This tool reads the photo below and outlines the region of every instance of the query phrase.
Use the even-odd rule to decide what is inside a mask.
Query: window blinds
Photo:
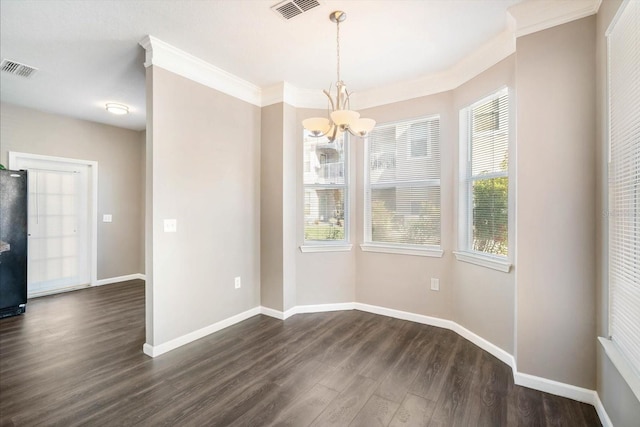
[[[610,334],[613,342],[628,360],[636,374],[640,377],[640,175],[640,65],[640,2],[628,1],[621,10],[608,36],[609,70],[610,157],[609,170],[609,254]]]
[[[414,120],[378,125],[368,137],[367,148],[366,206],[367,242],[383,243],[395,245],[407,245],[440,246],[440,124],[439,115]]]
[[[468,151],[465,199],[466,229],[468,234],[467,249],[491,255],[506,256],[508,251],[508,173],[509,117],[508,92],[506,88],[495,94],[472,105],[468,110]]]

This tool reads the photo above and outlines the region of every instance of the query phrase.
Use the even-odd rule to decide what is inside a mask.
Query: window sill
[[[351,244],[341,243],[343,244],[324,244],[308,245],[310,244],[300,246],[300,251],[304,253],[330,252],[335,252],[350,251],[353,245]]]
[[[436,247],[415,247],[399,246],[376,243],[364,243],[360,245],[363,252],[372,252],[385,253],[432,257],[443,257],[444,251]]]
[[[598,339],[608,357],[623,378],[627,383],[638,400],[640,400],[640,378],[633,370],[623,355],[612,341],[603,337],[598,337]]]
[[[471,252],[466,252],[454,251],[457,260],[460,261],[469,263],[496,270],[507,273],[509,272],[512,265],[509,261],[505,260],[497,259],[492,257],[479,255]]]

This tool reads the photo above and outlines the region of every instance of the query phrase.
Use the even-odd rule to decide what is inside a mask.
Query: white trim
[[[143,352],[152,357],[156,357],[184,345],[245,320],[256,315],[260,314],[260,307],[255,307],[246,311],[222,320],[205,327],[178,337],[169,341],[154,346],[147,343],[143,344]]]
[[[444,250],[433,247],[426,247],[422,248],[405,246],[398,246],[389,244],[368,242],[370,243],[366,243],[360,244],[361,250],[365,252],[372,252],[381,253],[398,254],[429,257],[437,257],[439,258],[443,256]]]
[[[85,284],[50,290],[46,290],[41,292],[28,293],[28,298],[34,298],[51,295],[73,291],[93,287],[100,286],[127,281],[139,279],[142,280],[146,280],[146,275],[139,273],[103,279],[100,279],[91,284]]]
[[[354,310],[354,303],[330,303],[326,304],[306,305],[295,306],[284,312],[266,307],[262,306],[260,308],[260,313],[277,319],[284,320],[296,314],[303,313],[313,313],[322,312],[339,311]]]
[[[506,58],[515,52],[516,45],[513,33],[507,30],[501,33],[464,58],[447,70],[437,73],[426,75],[413,80],[404,81],[359,92],[354,92],[352,99],[353,109],[360,110],[426,96],[455,89]]]
[[[63,288],[59,288],[41,291],[42,292],[28,292],[27,297],[29,299],[52,295],[74,291],[91,287],[91,284],[83,284],[81,285],[71,286]]]
[[[330,252],[351,251],[353,244],[318,244],[314,245],[306,244],[299,247],[300,251],[304,253],[325,252]]]
[[[116,283],[139,279],[140,280],[146,280],[146,276],[140,273],[131,274],[127,275],[108,278],[98,280],[91,285],[93,286],[101,286]]]
[[[623,0],[621,4],[606,30],[605,32],[605,36],[608,40],[617,23],[623,14],[625,9],[631,0]],[[607,52],[610,52],[609,46],[607,46]],[[607,77],[609,74],[609,70],[607,70]]]
[[[282,102],[298,108],[327,109],[327,98],[321,90],[299,88],[287,82],[280,82],[280,83],[261,89],[261,106],[263,107]]]
[[[596,14],[601,4],[602,0],[583,0],[561,1],[552,0],[554,1],[527,1],[518,3],[508,8],[508,13],[514,19],[516,24],[515,35],[519,37],[560,25],[595,14]]]
[[[511,354],[485,339],[460,325],[454,322],[452,322],[454,326],[451,330],[489,353],[509,366],[515,373],[516,369],[516,365],[515,358]]]
[[[91,171],[91,197],[89,217],[90,225],[91,244],[90,273],[90,280],[92,285],[97,282],[97,234],[97,230],[98,226],[97,222],[98,208],[98,162],[86,160],[53,156],[33,154],[21,152],[9,151],[9,166],[11,167],[17,162],[18,158],[24,158],[28,159],[88,165]]]
[[[453,321],[389,308],[361,303],[354,302],[338,303],[296,306],[284,312],[261,306],[256,307],[196,331],[187,334],[157,346],[152,346],[146,343],[142,346],[144,353],[152,357],[158,356],[171,350],[259,314],[266,315],[277,319],[284,320],[296,314],[336,311],[356,310],[442,328],[450,330],[479,347],[511,367],[515,384],[593,405],[604,427],[613,427],[596,391],[583,388],[523,373],[518,372],[515,359],[511,354],[471,331]]]
[[[285,320],[284,313],[281,311],[262,306],[259,307],[260,311],[260,315],[261,314],[281,320]]]
[[[604,349],[606,354],[630,388],[638,400],[640,401],[640,379],[626,359],[612,340],[602,337],[598,337],[598,340]]]
[[[438,327],[450,330],[456,333],[494,356],[505,363],[513,369],[515,368],[515,361],[512,355],[481,337],[453,321],[388,308],[360,303],[355,303],[355,309],[358,310],[414,322]]]
[[[143,37],[139,44],[146,50],[144,67],[157,66],[234,97],[257,106],[261,106],[261,90],[259,86],[236,76],[150,35]]]
[[[581,402],[594,405],[595,401],[596,391],[571,385],[566,383],[559,382],[541,377],[514,371],[514,380],[515,384],[555,395],[572,399]]]
[[[354,92],[351,103],[356,110],[374,107],[426,96],[455,89],[514,53],[516,48],[515,38],[521,36],[556,26],[597,13],[602,0],[582,0],[564,1],[548,1],[522,2],[510,7],[506,15],[507,29],[493,38],[446,70],[417,78],[367,90]],[[274,85],[262,88],[215,66],[148,34],[139,43],[145,50],[145,67],[155,65],[257,106],[263,107],[283,102],[298,108],[326,109],[326,99],[321,89],[298,88],[287,82],[281,82]]]
[[[606,411],[601,401],[597,392],[595,392],[594,401],[593,406],[594,406],[600,420],[602,427],[613,427],[613,424]]]
[[[503,260],[497,259],[493,257],[485,256],[477,254],[471,252],[459,251],[455,251],[453,252],[458,261],[466,262],[488,268],[496,270],[507,273],[509,272],[512,265],[508,260]]]
[[[514,53],[516,48],[515,37],[511,30],[507,30],[492,39],[448,69],[444,71],[423,76],[413,80],[399,82],[367,90],[354,92],[351,99],[354,109],[360,110],[426,96],[455,89]],[[298,88],[287,82],[282,82],[262,89],[262,107],[280,102],[284,102],[298,108],[327,109],[327,100],[321,89],[312,89]]]
[[[297,306],[293,308],[287,312],[296,310],[294,314],[305,313],[332,312],[330,311],[342,311],[353,310],[355,307],[355,303],[351,302],[345,303],[331,303],[323,304],[307,305]]]
[[[414,322],[438,327],[451,330],[455,322],[448,320],[413,313],[389,308],[378,306],[361,303],[354,303],[354,308],[357,310],[390,317]]]

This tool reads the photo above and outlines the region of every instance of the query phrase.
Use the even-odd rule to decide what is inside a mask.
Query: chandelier
[[[331,143],[344,132],[346,131],[355,136],[364,137],[373,129],[376,123],[373,119],[365,118],[360,118],[360,113],[350,109],[350,97],[351,93],[348,92],[345,84],[340,78],[340,23],[346,19],[346,13],[342,11],[335,11],[330,14],[330,20],[336,24],[337,30],[336,42],[337,54],[337,76],[335,100],[331,93],[331,87],[327,90],[322,91],[328,97],[330,106],[329,118],[317,117],[307,119],[302,122],[304,128],[308,131],[315,137],[327,137]]]

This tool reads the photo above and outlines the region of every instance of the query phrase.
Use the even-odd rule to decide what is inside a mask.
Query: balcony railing
[[[333,163],[327,163],[319,165],[311,166],[309,170],[304,172],[304,180],[306,184],[342,184],[344,181],[344,162],[335,162]]]

